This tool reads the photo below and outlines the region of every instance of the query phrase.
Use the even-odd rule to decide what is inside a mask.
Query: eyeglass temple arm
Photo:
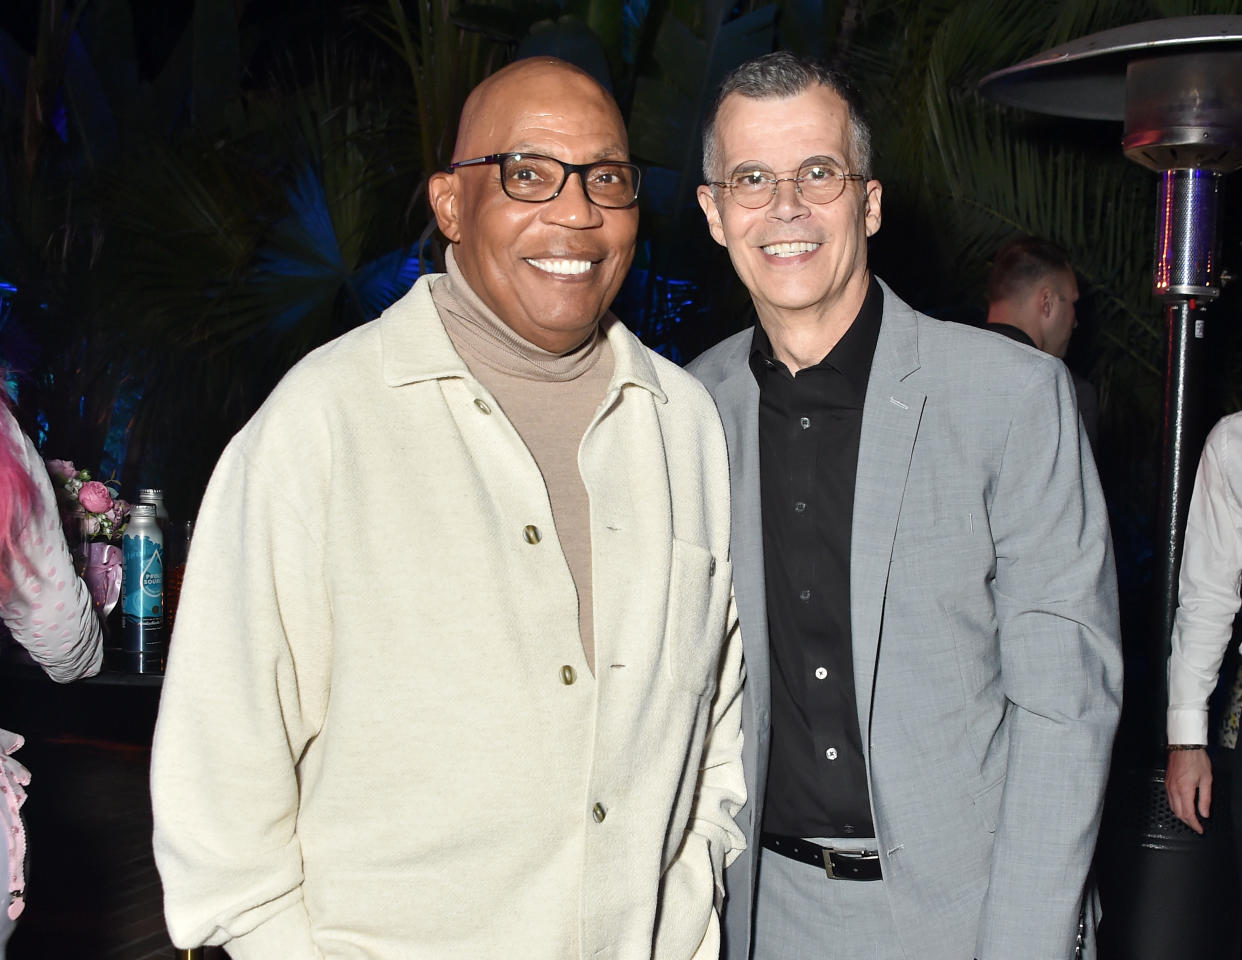
[[[446,169],[446,172],[451,172],[460,167],[489,164],[498,162],[502,155],[498,154],[494,154],[467,160],[450,163]]]

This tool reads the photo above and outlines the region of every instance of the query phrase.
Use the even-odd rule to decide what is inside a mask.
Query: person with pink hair
[[[52,679],[62,683],[98,673],[102,659],[102,632],[86,586],[76,575],[62,530],[49,477],[36,450],[0,397],[0,621]],[[4,960],[5,946],[24,907],[26,846],[20,811],[31,775],[12,755],[24,744],[22,736],[0,728],[0,820],[4,841],[0,846],[0,864],[5,865],[7,900],[0,911],[0,960]]]

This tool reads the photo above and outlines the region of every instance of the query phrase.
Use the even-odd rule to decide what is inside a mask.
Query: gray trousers
[[[828,878],[824,869],[789,859],[765,848],[760,850],[755,911],[753,960],[911,960],[900,948],[882,880],[856,881]]]

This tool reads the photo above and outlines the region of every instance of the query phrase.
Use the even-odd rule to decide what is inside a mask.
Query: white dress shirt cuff
[[[1170,709],[1167,714],[1167,739],[1169,744],[1207,744],[1208,715],[1206,710],[1183,709]]]

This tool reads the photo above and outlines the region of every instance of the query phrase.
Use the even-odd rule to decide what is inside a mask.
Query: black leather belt
[[[794,860],[825,869],[828,878],[866,881],[882,879],[880,859],[876,851],[858,852],[845,852],[823,847],[800,838],[763,832],[760,839],[763,847]]]

